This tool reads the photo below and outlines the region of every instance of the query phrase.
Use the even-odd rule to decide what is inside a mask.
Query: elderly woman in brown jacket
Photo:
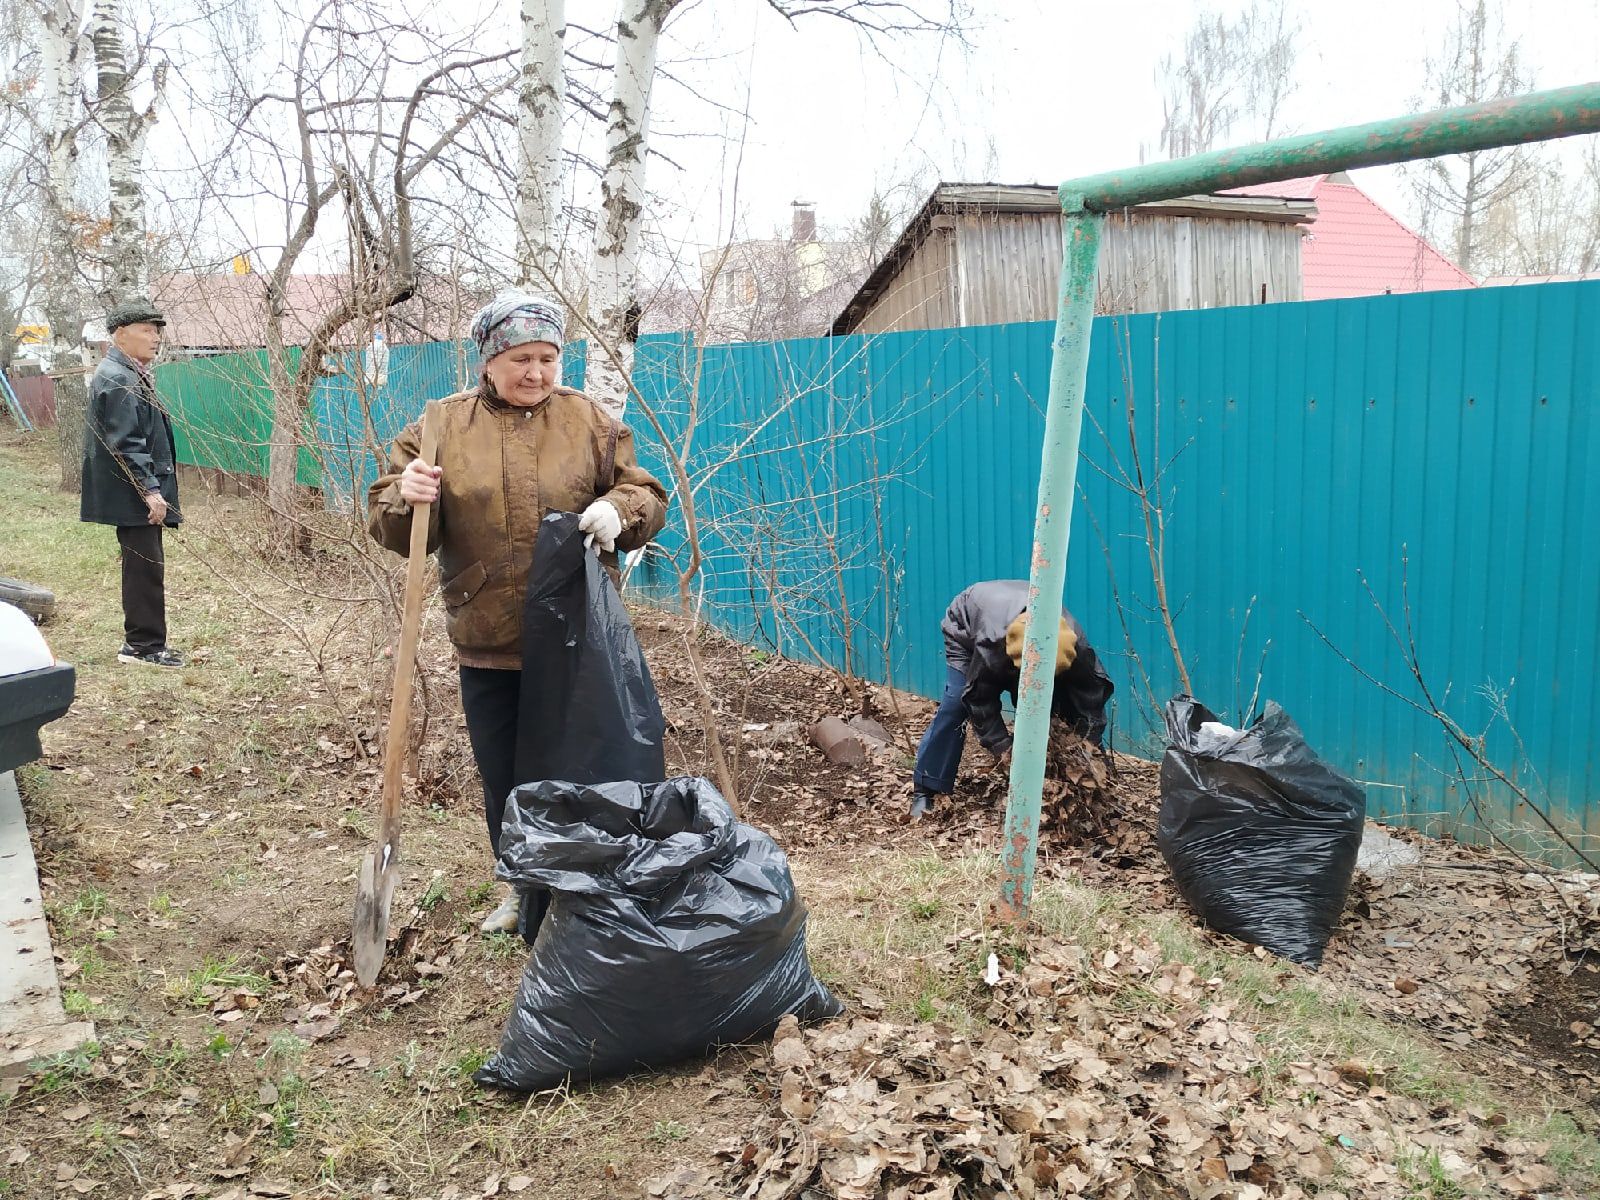
[[[564,315],[558,304],[541,297],[509,291],[479,312],[470,331],[485,363],[478,387],[440,400],[437,462],[432,468],[419,462],[420,422],[405,427],[391,448],[389,470],[368,491],[371,536],[398,554],[408,550],[411,505],[430,503],[429,549],[438,554],[448,633],[458,654],[462,702],[468,733],[483,786],[491,847],[497,844],[506,799],[513,788],[521,671],[540,668],[522,660],[521,627],[525,588],[540,522],[548,511],[581,512],[580,524],[615,574],[616,554],[644,546],[664,525],[668,496],[659,481],[637,464],[632,433],[580,392],[559,386]],[[516,929],[517,899],[512,895],[483,922],[484,932]]]

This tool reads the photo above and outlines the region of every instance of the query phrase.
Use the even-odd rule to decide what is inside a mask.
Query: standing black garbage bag
[[[588,786],[546,781],[517,788],[508,802],[497,874],[515,885],[548,889],[551,899],[497,1053],[474,1077],[481,1084],[527,1091],[681,1061],[727,1045],[767,1036],[786,1013],[811,1021],[836,1015],[842,1007],[811,972],[805,948],[806,909],[795,892],[784,853],[767,835],[738,821],[721,795],[703,778],[677,778],[654,784],[613,783]]]
[[[523,618],[523,667],[515,777],[522,782],[556,779],[585,784],[618,781],[658,781],[666,775],[663,750],[664,720],[648,667],[621,598],[597,554],[586,550],[576,513],[550,513],[541,522],[528,579]]]
[[[1183,897],[1208,926],[1315,969],[1342,913],[1363,834],[1366,801],[1360,786],[1316,756],[1287,712],[1271,701],[1256,724],[1222,740],[1200,735],[1200,726],[1217,718],[1194,699],[1183,695],[1168,703],[1166,715],[1169,743],[1161,764],[1158,844]]]
[[[665,723],[645,659],[620,596],[598,555],[586,549],[577,514],[554,512],[542,520],[529,573],[523,616],[523,667],[515,764],[518,782],[557,780],[586,784],[619,781],[658,781],[666,775],[663,746]],[[518,931],[532,945],[548,900],[541,889],[523,889]]]

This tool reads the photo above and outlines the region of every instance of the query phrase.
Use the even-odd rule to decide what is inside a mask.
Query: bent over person
[[[135,300],[118,305],[105,318],[112,343],[90,382],[88,411],[85,426],[80,514],[81,521],[115,526],[121,555],[121,594],[124,619],[124,642],[117,656],[120,662],[174,668],[183,666],[182,658],[167,645],[163,529],[180,525],[173,431],[170,418],[158,401],[151,367],[160,349],[165,320],[149,301]]]
[[[637,464],[632,433],[579,391],[558,386],[565,313],[553,300],[515,291],[501,294],[475,316],[470,333],[484,361],[479,386],[439,401],[437,463],[430,467],[419,461],[420,421],[406,427],[391,447],[389,469],[369,490],[369,530],[375,539],[398,554],[408,553],[412,504],[430,503],[428,549],[438,555],[448,634],[458,654],[462,708],[483,788],[491,851],[496,852],[507,797],[516,785],[515,762],[523,672],[539,672],[541,663],[523,661],[522,626],[525,592],[540,524],[547,512],[575,512],[615,578],[618,552],[641,548],[664,527],[668,497],[660,481]],[[485,934],[517,929],[519,900],[512,894],[482,923]]]
[[[963,751],[968,721],[999,767],[1006,765],[1013,740],[1002,715],[1001,700],[1007,694],[1015,701],[1020,676],[1029,584],[1025,579],[976,582],[953,599],[942,622],[947,672],[939,707],[917,750],[910,817],[917,820],[929,810],[934,796],[951,793]],[[1105,709],[1115,689],[1076,619],[1062,609],[1051,712],[1096,745],[1101,745],[1107,723]]]

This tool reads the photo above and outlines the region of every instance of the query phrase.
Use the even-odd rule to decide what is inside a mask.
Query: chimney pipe
[[[791,243],[798,244],[816,241],[816,217],[814,203],[796,199],[792,204],[792,224]]]

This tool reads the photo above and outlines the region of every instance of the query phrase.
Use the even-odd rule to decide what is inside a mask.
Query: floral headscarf
[[[564,341],[564,313],[562,307],[550,298],[514,289],[502,292],[476,314],[470,328],[471,335],[485,362],[515,346],[531,342],[548,342],[560,347]]]

